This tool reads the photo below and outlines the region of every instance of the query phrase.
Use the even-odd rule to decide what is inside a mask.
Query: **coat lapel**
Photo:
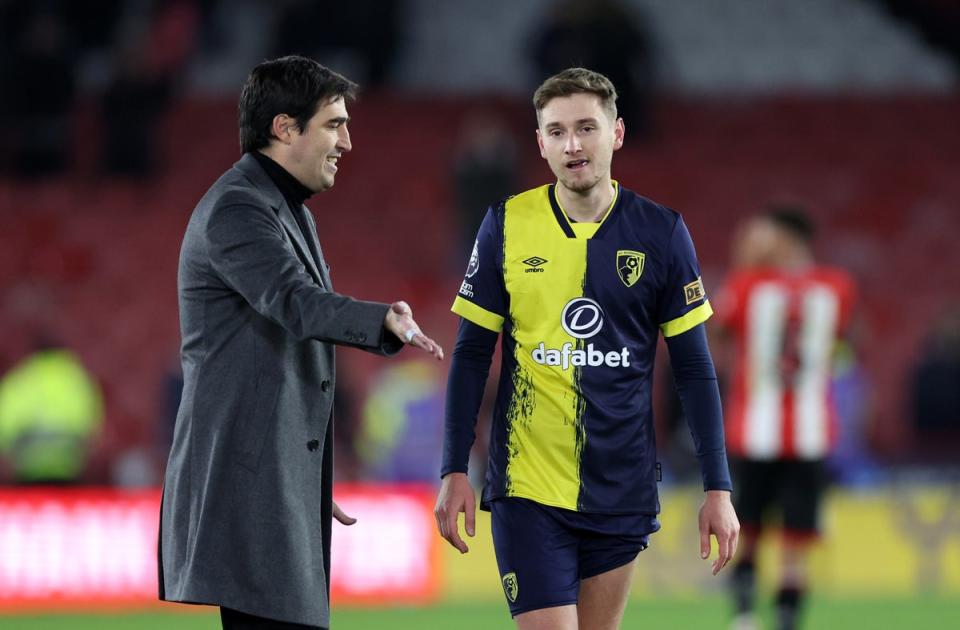
[[[329,273],[329,267],[326,263],[319,241],[317,227],[313,215],[305,205],[303,209],[311,232],[308,236],[308,242],[319,266],[321,277],[325,287],[332,291],[332,284]]]
[[[277,187],[252,155],[245,154],[234,166],[245,174],[266,198],[270,205],[276,212],[285,230],[290,238],[299,257],[315,281],[325,288],[329,288],[329,279],[325,272],[322,273],[317,259],[306,241],[311,236],[303,235],[296,220],[288,206],[282,194]]]
[[[304,262],[315,279],[322,286],[327,286],[323,281],[323,277],[321,273],[315,257],[305,239],[308,238],[302,232],[295,218],[286,203],[281,203],[278,209],[278,214],[283,225],[288,234],[291,238],[300,257]]]

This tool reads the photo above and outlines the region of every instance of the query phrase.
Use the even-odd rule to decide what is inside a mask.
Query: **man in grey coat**
[[[355,84],[309,59],[288,56],[258,65],[247,79],[240,98],[240,139],[244,156],[213,185],[193,211],[182,245],[178,278],[184,388],[165,477],[160,525],[159,584],[161,600],[220,605],[223,628],[328,628],[331,518],[351,523],[332,501],[332,407],[335,383],[334,345],[345,345],[385,355],[396,354],[405,342],[442,359],[442,349],[420,331],[404,301],[387,304],[360,301],[334,293],[311,214],[302,203],[308,196],[332,187],[339,157],[351,149],[346,104],[355,95]]]

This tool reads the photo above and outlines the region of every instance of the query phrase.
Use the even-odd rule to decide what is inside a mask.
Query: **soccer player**
[[[475,534],[475,497],[466,475],[477,412],[496,342],[502,333],[502,367],[491,432],[488,470],[480,506],[491,511],[494,546],[509,609],[520,629],[601,630],[619,628],[638,555],[659,528],[656,456],[651,407],[653,361],[659,333],[666,337],[679,390],[697,446],[706,494],[699,516],[701,558],[708,558],[713,534],[720,550],[712,568],[715,575],[735,553],[739,526],[731,501],[718,389],[703,324],[711,315],[690,235],[679,214],[642,197],[611,179],[612,156],[624,143],[624,123],[616,114],[616,89],[604,75],[574,67],[547,79],[534,94],[539,149],[557,180],[494,204],[482,222],[453,311],[462,317],[448,383],[442,478],[435,515],[441,535],[463,553],[469,551],[458,530],[458,513],[464,512],[466,534]]]
[[[847,329],[854,302],[854,283],[844,271],[815,264],[811,248],[814,226],[802,210],[781,205],[747,222],[733,251],[737,268],[728,280],[718,302],[718,320],[735,345],[736,365],[727,415],[727,443],[733,456],[736,510],[743,522],[743,541],[731,581],[736,613],[733,628],[746,630],[758,627],[754,614],[756,544],[770,508],[775,508],[783,520],[783,563],[776,603],[778,629],[795,629],[807,583],[805,561],[812,541],[816,538],[825,477],[823,464],[835,437],[834,411],[830,396],[832,352],[839,336]]]

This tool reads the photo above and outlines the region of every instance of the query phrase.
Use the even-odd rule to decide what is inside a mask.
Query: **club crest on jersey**
[[[619,250],[617,253],[617,274],[626,287],[631,287],[638,281],[642,274],[644,268],[645,254],[643,253],[630,250]]]
[[[509,572],[502,577],[502,581],[505,593],[510,602],[512,603],[516,602],[519,589],[517,577],[515,572]]]

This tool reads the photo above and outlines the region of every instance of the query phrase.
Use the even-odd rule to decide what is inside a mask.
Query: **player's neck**
[[[599,222],[604,218],[614,199],[615,193],[611,180],[608,178],[599,182],[588,190],[581,193],[573,191],[558,183],[556,187],[558,200],[562,209],[571,220],[582,223]]]
[[[815,262],[812,256],[804,254],[799,254],[789,257],[784,261],[782,268],[791,273],[801,273],[807,270],[815,264]]]

